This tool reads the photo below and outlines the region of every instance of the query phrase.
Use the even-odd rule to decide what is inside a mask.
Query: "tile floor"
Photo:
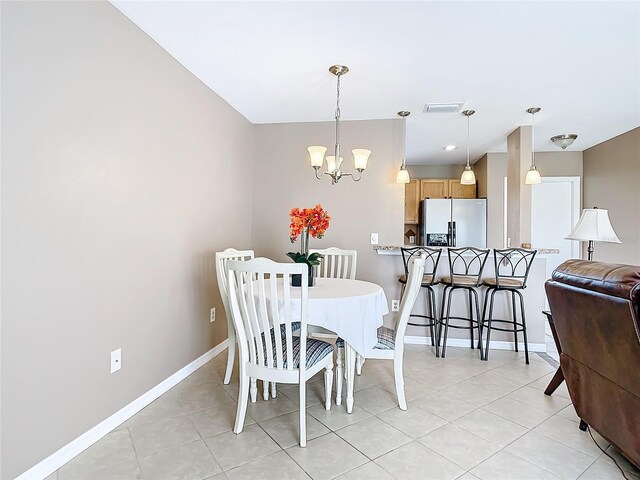
[[[542,394],[555,369],[540,355],[532,354],[529,367],[518,353],[492,350],[488,362],[480,362],[476,351],[449,348],[446,359],[436,359],[428,346],[407,346],[405,360],[406,392],[410,407],[404,413],[397,406],[393,382],[392,362],[367,360],[361,377],[357,377],[354,414],[346,414],[344,404],[327,412],[321,404],[324,386],[321,378],[308,384],[308,447],[298,448],[297,386],[278,385],[278,398],[250,404],[245,429],[239,436],[232,433],[237,395],[237,379],[228,386],[222,385],[226,356],[224,352],[53,474],[48,480],[165,479],[221,480],[258,479],[415,479],[507,480],[530,479],[623,479],[616,466],[595,445],[587,433],[578,430],[578,421],[564,385],[551,398]],[[640,480],[640,473],[622,458],[619,462],[630,479]],[[620,454],[597,436],[601,446],[619,458]]]

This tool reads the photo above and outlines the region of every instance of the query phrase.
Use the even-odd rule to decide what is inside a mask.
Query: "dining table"
[[[361,280],[330,278],[316,278],[314,286],[308,288],[307,324],[314,326],[321,327],[334,333],[345,341],[346,411],[352,414],[354,402],[354,393],[356,354],[363,356],[377,344],[377,330],[383,323],[383,317],[389,313],[387,298],[382,287],[374,283]],[[295,307],[300,301],[300,289],[291,289],[292,321],[300,321],[296,316],[300,314],[300,309]],[[284,313],[284,301],[278,306]],[[337,398],[336,402],[339,406],[342,400]]]

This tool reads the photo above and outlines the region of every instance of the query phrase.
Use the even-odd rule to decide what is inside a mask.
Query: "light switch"
[[[371,233],[371,244],[373,245],[377,245],[378,243],[378,233]]]

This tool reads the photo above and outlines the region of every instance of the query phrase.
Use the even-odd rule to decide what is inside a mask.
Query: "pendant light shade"
[[[526,175],[525,180],[525,184],[530,185],[541,184],[541,178],[540,174],[537,169],[535,162],[535,114],[539,112],[542,109],[538,107],[533,107],[526,110],[526,112],[532,115],[532,162],[529,170]]]
[[[466,110],[461,113],[467,117],[467,161],[464,172],[461,176],[460,184],[465,185],[476,185],[476,180],[475,175],[471,167],[470,162],[470,116],[476,112],[473,110]]]
[[[410,182],[410,177],[408,172],[406,169],[405,161],[406,141],[406,119],[411,113],[407,111],[401,111],[397,113],[403,120],[403,140],[402,161],[401,166],[396,176],[396,183],[402,183],[406,184]]]

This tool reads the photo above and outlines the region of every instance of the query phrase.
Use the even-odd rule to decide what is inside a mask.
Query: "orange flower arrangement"
[[[304,208],[306,209],[293,208],[290,213],[290,240],[293,244],[300,236],[301,242],[301,253],[289,252],[287,255],[298,263],[306,263],[309,265],[318,265],[320,262],[321,255],[315,253],[310,255],[308,254],[309,246],[309,234],[314,238],[322,238],[328,228],[331,217],[327,213],[319,203],[313,208]]]

